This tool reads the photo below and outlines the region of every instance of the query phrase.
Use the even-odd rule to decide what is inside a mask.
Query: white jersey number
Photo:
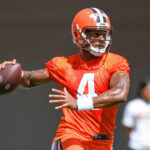
[[[88,96],[93,97],[98,95],[95,93],[94,78],[94,73],[85,73],[82,78],[77,92],[77,97],[78,99],[88,97]],[[87,84],[88,84],[88,94],[84,94],[85,89]]]

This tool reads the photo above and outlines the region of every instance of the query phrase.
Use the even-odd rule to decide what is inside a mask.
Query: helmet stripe
[[[92,7],[90,9],[95,13],[99,13]]]
[[[92,10],[94,14],[100,14],[96,16],[97,27],[98,26],[100,26],[100,23],[106,23],[106,19],[103,13],[104,12],[96,8],[92,7],[90,9]]]
[[[100,23],[100,18],[101,17],[97,16],[97,21],[96,19],[97,23]]]
[[[96,13],[102,14],[102,11],[97,8],[92,8],[96,10]]]
[[[106,23],[106,18],[103,16],[104,23]]]

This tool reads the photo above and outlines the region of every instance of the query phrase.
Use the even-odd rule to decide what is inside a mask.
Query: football
[[[18,63],[14,64],[7,64],[6,63],[5,68],[0,69],[0,95],[7,94],[13,91],[18,85],[21,79],[22,69],[21,65]]]

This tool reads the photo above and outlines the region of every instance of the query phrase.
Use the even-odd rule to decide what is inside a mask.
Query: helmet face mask
[[[102,11],[96,8],[87,8],[82,10],[75,16],[75,17],[72,24],[72,32],[74,44],[75,42],[79,48],[82,48],[89,51],[92,55],[99,56],[107,52],[111,44],[112,38],[111,40],[112,31],[110,22],[108,16]],[[95,47],[92,45],[91,40],[93,38],[93,40],[98,41],[102,43],[102,41],[95,37],[95,39],[92,36],[91,39],[88,35],[88,33],[89,31],[102,32],[104,31],[105,33],[103,42],[103,46]]]
[[[84,49],[89,51],[92,55],[99,56],[102,54],[106,53],[107,50],[108,52],[111,42],[111,30],[105,29],[91,29],[87,28],[87,30],[85,30],[86,39],[85,39],[87,42],[87,44],[81,48],[85,48]],[[96,43],[94,46],[93,43]],[[90,33],[92,34],[88,34],[88,32]],[[102,38],[99,38],[100,37]]]

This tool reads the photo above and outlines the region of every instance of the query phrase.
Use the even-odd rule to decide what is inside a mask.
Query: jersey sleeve
[[[54,58],[49,61],[50,62],[45,63],[45,66],[50,78],[51,78],[55,83],[57,78],[55,73],[57,72],[56,69],[55,65],[54,64]]]
[[[126,127],[132,128],[134,125],[134,116],[133,109],[134,111],[133,105],[131,105],[130,101],[126,106],[124,110],[122,121],[122,125]]]
[[[65,66],[64,63],[63,58],[59,57],[54,57],[56,58],[51,59],[49,62],[45,63],[45,66],[48,73],[50,77],[53,81],[58,83],[59,84],[63,82],[64,82],[64,69],[65,71],[64,66]]]
[[[127,60],[128,59],[126,59],[123,57],[119,55],[116,55],[112,56],[112,57],[111,61],[112,59],[111,63],[112,62],[110,66],[110,71],[111,75],[115,74],[116,73],[123,72],[128,74],[129,76],[129,73],[130,69],[129,64]]]

